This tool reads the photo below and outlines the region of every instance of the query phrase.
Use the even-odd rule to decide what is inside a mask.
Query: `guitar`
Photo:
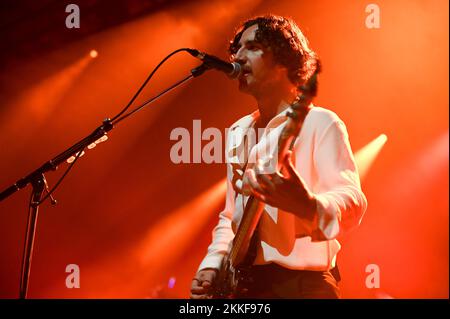
[[[252,264],[248,260],[248,255],[250,243],[256,227],[266,204],[260,201],[253,196],[250,196],[245,206],[242,219],[237,230],[234,238],[230,245],[228,253],[224,258],[211,288],[211,294],[213,298],[234,298],[244,291],[251,278],[250,274]],[[287,122],[278,139],[278,148],[277,150],[278,162],[277,170],[281,171],[284,156],[288,150],[292,149],[296,138],[299,134],[304,120],[310,108],[310,105],[317,92],[317,76],[320,71],[319,65],[316,70],[306,84],[301,87],[302,93],[290,107],[287,113]]]

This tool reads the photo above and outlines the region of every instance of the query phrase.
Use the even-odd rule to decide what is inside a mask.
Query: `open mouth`
[[[251,70],[249,69],[243,69],[242,72],[242,77],[245,77],[249,75],[250,73],[251,75]]]

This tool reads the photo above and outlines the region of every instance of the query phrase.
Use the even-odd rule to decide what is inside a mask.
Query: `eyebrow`
[[[245,41],[244,45],[253,44],[262,44],[258,41],[254,40],[248,40],[246,41]],[[237,47],[239,48],[242,47],[242,44],[239,42]]]

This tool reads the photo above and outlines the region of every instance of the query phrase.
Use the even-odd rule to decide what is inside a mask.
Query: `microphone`
[[[233,63],[226,62],[217,57],[199,51],[195,49],[186,49],[188,53],[197,58],[203,61],[206,66],[223,72],[227,74],[231,79],[235,79],[241,74],[242,70],[240,63],[232,62]]]

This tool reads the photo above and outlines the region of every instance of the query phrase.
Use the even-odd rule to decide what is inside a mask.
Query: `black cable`
[[[152,78],[154,74],[160,67],[165,61],[175,54],[179,52],[184,51],[188,52],[188,48],[182,48],[174,51],[164,58],[155,68],[150,74],[144,82],[136,93],[129,102],[126,107],[110,120],[112,122],[124,113],[131,105],[146,85],[148,81]]]
[[[81,156],[81,155],[84,151],[84,149],[82,149],[82,150],[78,152],[73,162],[72,162],[64,173],[54,186],[47,194],[45,197],[35,204],[37,206],[41,204],[48,198],[49,198],[59,185],[69,172],[72,168],[76,162]]]
[[[138,111],[144,107],[148,104],[159,98],[161,96],[190,79],[194,76],[191,73],[190,75],[179,81],[163,91],[156,96],[148,100],[141,105],[135,109],[126,114],[119,118],[114,122],[111,124],[115,125],[124,119]]]
[[[111,123],[123,114],[128,109],[144,88],[155,73],[161,66],[166,61],[175,54],[179,52],[184,51],[188,52],[188,48],[182,48],[174,51],[165,57],[153,70],[144,82],[136,93],[129,102],[124,109],[111,119]],[[50,191],[48,191],[47,195],[34,205],[38,206],[50,197],[62,181],[73,167],[81,155],[84,151],[84,148],[78,152],[74,160],[67,169],[58,181]],[[114,124],[119,122],[134,113],[138,111],[147,104],[155,100],[165,93],[193,77],[192,74],[187,77],[173,85],[155,97],[149,100],[139,107],[127,114],[118,119]]]
[[[34,192],[31,192],[31,195],[29,201],[29,207],[32,207],[33,203],[33,200]],[[28,226],[27,227],[28,229]]]

